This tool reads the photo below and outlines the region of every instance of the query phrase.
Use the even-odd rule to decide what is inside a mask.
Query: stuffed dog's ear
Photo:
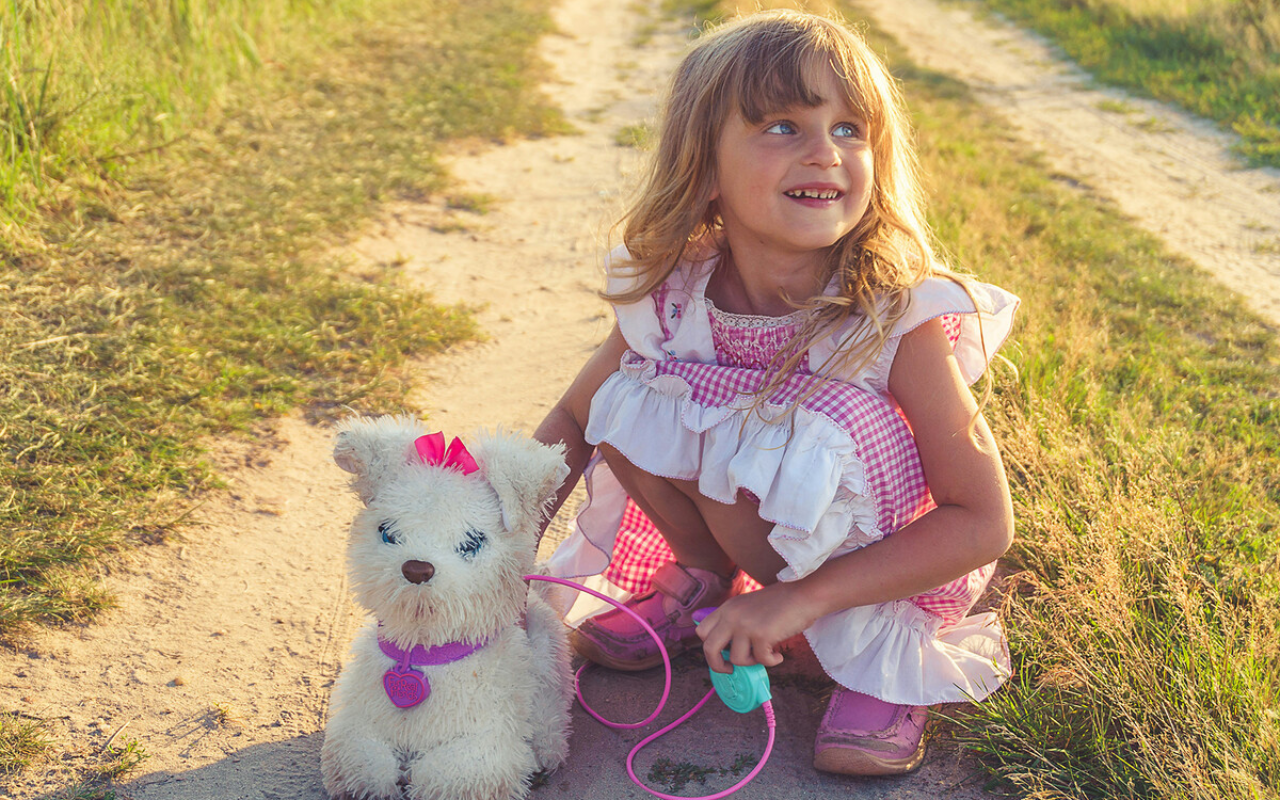
[[[532,529],[535,533],[542,521],[548,506],[568,473],[568,469],[564,462],[564,445],[548,446],[526,437],[507,435],[500,431],[495,434],[483,436],[477,439],[474,454],[487,482],[491,485],[499,499],[504,527],[509,531]]]
[[[335,439],[333,457],[338,466],[355,476],[351,482],[352,488],[367,506],[377,494],[378,489],[391,473],[406,464],[415,440],[426,433],[424,424],[414,418],[401,416],[384,416],[376,418],[361,417],[346,420],[340,426]]]

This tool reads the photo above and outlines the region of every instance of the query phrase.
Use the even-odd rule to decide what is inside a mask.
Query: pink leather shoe
[[[840,774],[866,776],[898,775],[912,771],[922,763],[925,752],[924,731],[928,713],[927,707],[890,704],[870,696],[837,686],[819,727],[815,743],[815,769]]]
[[[691,615],[697,609],[718,605],[732,594],[733,582],[709,571],[669,562],[658,569],[653,576],[655,591],[627,602],[627,606],[644,618],[662,638],[670,657],[700,644]],[[662,664],[661,654],[652,638],[635,620],[618,608],[585,620],[570,636],[570,641],[577,652],[594,663],[622,671],[638,671]]]

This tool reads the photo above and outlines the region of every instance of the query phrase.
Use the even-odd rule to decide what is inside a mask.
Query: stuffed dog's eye
[[[475,557],[486,541],[486,536],[481,532],[474,530],[468,530],[464,541],[457,546],[457,551],[464,559],[469,560]]]
[[[389,544],[399,544],[399,537],[390,521],[384,521],[377,526],[383,542]]]

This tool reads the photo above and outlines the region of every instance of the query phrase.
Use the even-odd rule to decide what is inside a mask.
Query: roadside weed
[[[619,146],[636,148],[642,150],[649,150],[652,146],[653,132],[648,124],[633,124],[622,127],[614,134],[614,142]]]
[[[1016,338],[1005,351],[1017,372],[994,371],[996,395],[986,413],[999,439],[1015,498],[1018,538],[1003,564],[1016,572],[1001,589],[1001,606],[1010,633],[1016,677],[1009,685],[962,716],[959,743],[980,753],[1000,780],[1034,796],[1213,798],[1252,796],[1280,783],[1280,739],[1273,713],[1280,688],[1280,394],[1280,349],[1274,333],[1203,272],[1118,218],[1105,203],[1050,179],[1035,158],[959,87],[906,64],[896,55],[891,59],[915,111],[925,169],[934,188],[930,214],[937,233],[959,265],[1020,294],[1025,304]]]
[[[52,745],[52,741],[44,727],[40,721],[11,712],[0,713],[0,776],[18,771],[46,753]]]
[[[703,766],[687,762],[675,762],[668,758],[663,757],[655,760],[647,775],[647,781],[651,784],[662,784],[668,791],[675,792],[683,790],[689,783],[696,782],[700,784],[706,784],[708,778],[715,776],[739,775],[750,768],[758,761],[758,757],[745,754],[738,754],[729,766]]]

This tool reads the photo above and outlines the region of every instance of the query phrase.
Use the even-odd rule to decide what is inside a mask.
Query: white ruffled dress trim
[[[701,494],[730,505],[744,489],[759,498],[759,516],[775,525],[768,540],[789,565],[777,576],[781,581],[802,578],[827,560],[883,538],[886,533],[878,528],[876,504],[867,491],[865,467],[852,438],[827,417],[801,408],[795,410],[795,429],[768,421],[788,410],[766,405],[758,416],[745,414],[754,398],[742,395],[726,406],[704,406],[692,400],[692,386],[678,375],[659,375],[653,362],[635,356],[605,382],[595,396],[585,437],[590,444],[610,443],[641,470],[667,478],[697,481]],[[646,421],[641,429],[635,421]],[[648,432],[663,431],[659,437]]]

